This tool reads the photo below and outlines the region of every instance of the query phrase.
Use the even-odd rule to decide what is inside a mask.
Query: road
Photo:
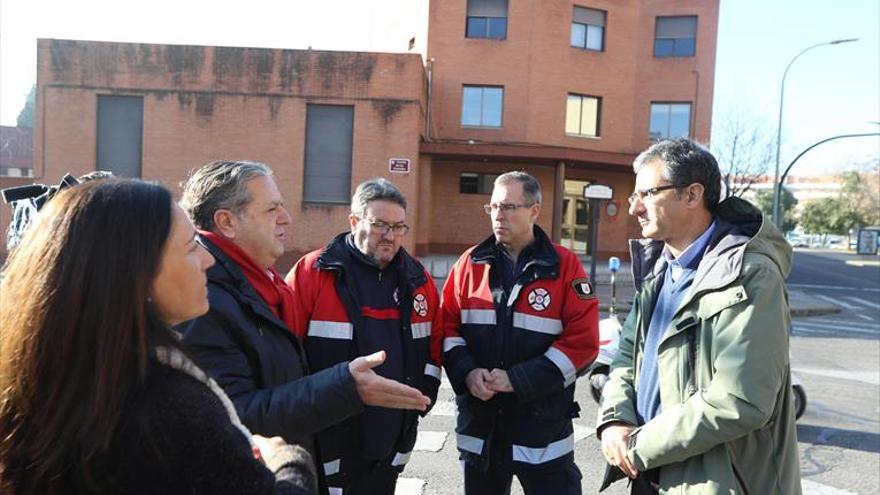
[[[791,346],[793,368],[803,382],[808,396],[807,411],[798,423],[799,448],[804,491],[808,495],[880,494],[880,264],[877,259],[837,253],[798,250],[795,255],[793,271],[788,281],[789,286],[816,296],[824,296],[844,307],[840,314],[794,319]],[[452,391],[445,380],[436,406],[421,423],[417,446],[398,486],[398,495],[450,495],[463,493],[461,468],[456,450],[453,430],[455,409]],[[583,494],[597,493],[605,463],[592,430],[598,408],[589,396],[586,380],[581,378],[578,382],[576,397],[582,409],[579,418],[575,419],[576,461],[583,474]],[[630,493],[624,483],[620,482],[602,494],[623,495]],[[515,481],[512,493],[521,494],[521,490]]]

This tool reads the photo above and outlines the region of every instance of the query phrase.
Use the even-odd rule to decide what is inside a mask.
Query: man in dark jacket
[[[221,386],[232,401],[243,423],[253,432],[266,436],[282,436],[287,442],[302,444],[319,460],[314,438],[315,433],[362,411],[365,405],[404,409],[425,410],[431,401],[416,389],[377,375],[371,369],[382,364],[385,355],[378,352],[311,373],[300,343],[292,332],[294,319],[293,295],[272,265],[283,254],[286,228],[291,218],[284,206],[282,197],[267,166],[256,162],[216,161],[195,170],[185,184],[181,203],[199,230],[198,240],[216,259],[216,264],[208,270],[208,294],[210,309],[206,315],[178,326],[185,346],[198,364]]]
[[[338,235],[324,248],[313,252],[300,259],[286,279],[294,294],[295,322],[292,329],[304,342],[307,356],[314,370],[332,369],[355,356],[385,350],[388,359],[374,370],[383,377],[418,388],[433,401],[439,388],[442,338],[439,320],[439,298],[432,279],[419,262],[408,254],[402,244],[409,227],[406,223],[406,201],[402,193],[387,179],[373,179],[359,185],[352,199],[349,231]],[[397,478],[408,460],[416,439],[418,416],[415,412],[368,406],[361,414],[319,433],[320,463],[332,492],[347,495],[363,494],[372,495],[393,494]]]
[[[493,235],[464,253],[452,269],[443,290],[444,357],[447,374],[457,395],[457,443],[464,465],[465,494],[472,495],[509,495],[513,474],[517,475],[526,494],[580,495],[582,477],[574,462],[574,438],[572,420],[579,412],[573,396],[577,371],[592,362],[598,353],[598,306],[595,294],[578,257],[568,249],[554,244],[536,224],[541,204],[540,184],[526,172],[510,172],[497,177],[490,202],[484,208],[491,219]]]

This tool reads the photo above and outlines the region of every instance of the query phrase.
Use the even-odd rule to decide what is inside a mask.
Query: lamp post
[[[845,43],[858,41],[858,38],[840,39],[813,45],[806,48],[793,57],[786,67],[783,76],[781,84],[779,106],[779,112],[777,130],[775,161],[774,190],[773,199],[772,217],[773,223],[777,226],[781,226],[780,211],[780,196],[782,184],[780,182],[780,151],[782,131],[782,123],[785,81],[788,72],[793,63],[802,55],[808,51],[815,48],[828,45],[835,45]]]

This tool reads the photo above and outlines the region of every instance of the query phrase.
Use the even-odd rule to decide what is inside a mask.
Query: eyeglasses
[[[527,204],[505,203],[493,203],[483,205],[483,208],[486,214],[491,215],[495,211],[500,210],[504,212],[511,212],[517,209],[522,208],[527,208],[532,206],[536,203]]]
[[[371,230],[386,236],[390,231],[396,236],[402,236],[407,234],[410,229],[410,226],[404,223],[391,224],[381,221],[368,221]]]
[[[643,190],[637,190],[628,197],[628,201],[630,205],[634,204],[636,200],[643,201],[647,198],[652,198],[660,192],[671,189],[675,189],[679,187],[674,185],[670,184],[655,187]]]

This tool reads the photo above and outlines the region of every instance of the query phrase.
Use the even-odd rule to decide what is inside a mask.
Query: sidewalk
[[[789,290],[789,303],[792,317],[815,316],[839,313],[841,308],[824,300],[811,296],[807,293],[799,290]],[[621,315],[629,311],[634,294],[630,264],[626,262],[621,262],[621,266],[616,276],[616,299],[615,308]],[[435,280],[438,290],[442,290],[442,286],[449,271],[457,259],[457,256],[447,255],[429,255],[419,259]],[[611,304],[611,273],[608,269],[607,261],[599,261],[596,266],[595,288],[600,302],[600,311],[607,312]],[[585,270],[589,275],[590,269],[590,262],[589,257],[581,257]]]

